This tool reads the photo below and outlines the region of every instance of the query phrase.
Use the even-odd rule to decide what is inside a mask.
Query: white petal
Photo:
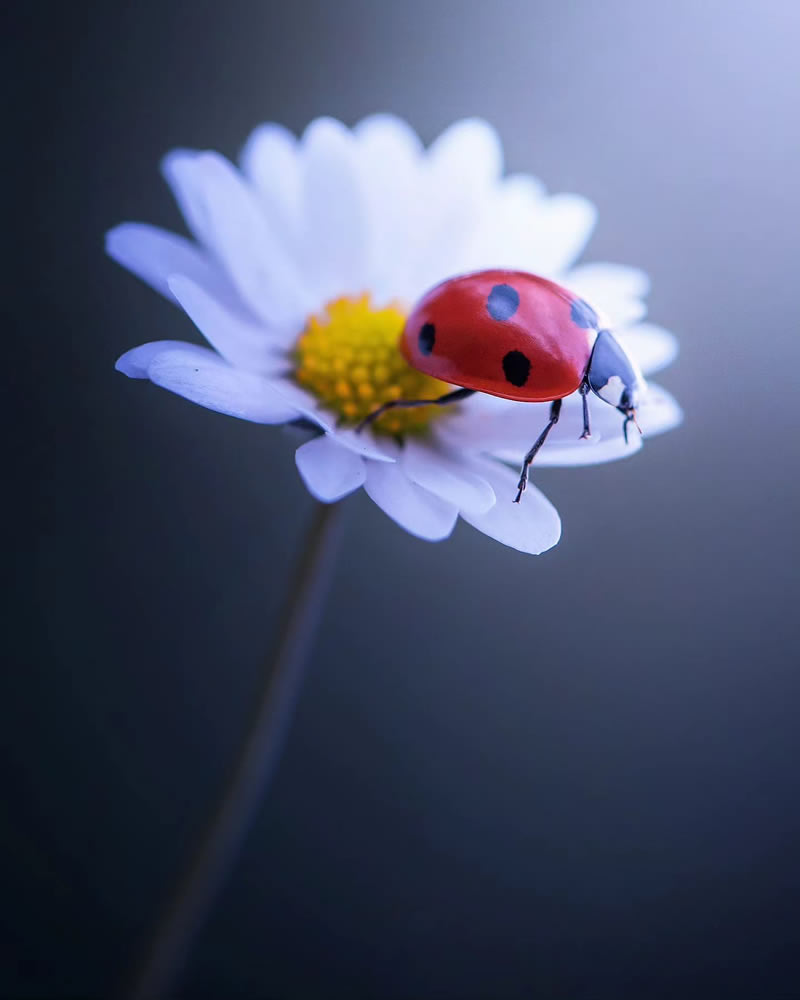
[[[576,438],[571,441],[554,442],[543,448],[535,458],[532,468],[559,467],[574,467],[601,464],[633,456],[642,446],[641,435],[631,426],[627,443],[622,435],[605,439],[593,438],[587,441]],[[520,466],[526,451],[505,447],[501,447],[492,451],[493,456],[514,466]]]
[[[436,434],[452,449],[487,453],[515,465],[519,464],[549,421],[550,403],[509,403],[502,407],[470,410],[450,417],[437,423]],[[577,392],[564,400],[559,421],[551,430],[545,443],[534,461],[536,466],[588,465],[633,455],[640,445],[638,432],[633,430],[626,446],[623,436],[624,417],[613,407],[590,394],[588,400],[592,437],[581,441],[583,426],[582,402]]]
[[[624,418],[616,409],[590,395],[589,402],[592,437],[587,441],[579,439],[582,428],[582,408],[580,398],[575,394],[565,399],[559,422],[553,429],[534,462],[534,467],[582,466],[603,463],[631,457],[642,447],[642,437],[634,427],[629,425],[627,442],[623,434]],[[539,419],[533,422],[526,412],[535,408],[544,408],[550,404],[517,404],[504,411],[500,411],[483,418],[461,423],[455,433],[451,430],[445,438],[450,448],[458,447],[459,440],[476,451],[484,451],[505,462],[520,465],[525,454],[546,422],[545,413],[538,409]],[[648,383],[647,391],[636,415],[645,437],[665,432],[679,425],[682,420],[682,412],[672,396],[659,386]]]
[[[363,459],[351,451],[340,446],[327,435],[322,435],[307,442],[297,450],[295,457],[297,467],[310,493],[317,499],[326,503],[337,501],[363,485],[366,479],[366,466]]]
[[[343,428],[338,426],[335,414],[321,406],[317,399],[288,378],[272,379],[271,384],[274,391],[279,394],[303,416],[318,426],[339,444],[358,455],[378,461],[393,463],[396,461],[396,447],[392,442],[380,443],[368,429],[359,434],[352,428]]]
[[[201,244],[211,250],[215,250],[215,233],[208,209],[208,186],[205,174],[200,168],[204,154],[198,151],[189,149],[175,149],[166,155],[161,161],[161,171],[170,188],[189,229]],[[214,153],[206,153],[205,157],[212,157]]]
[[[198,167],[203,154],[195,150],[187,149],[174,149],[161,160],[161,171],[170,188],[187,225],[200,244],[211,250],[215,250],[215,232],[209,216],[207,203],[208,195],[204,174]],[[215,155],[207,152],[206,156]]]
[[[564,428],[565,434],[548,442],[536,457],[534,467],[561,467],[599,464],[631,457],[642,448],[644,439],[673,429],[683,421],[682,411],[672,396],[659,386],[648,382],[647,390],[636,415],[644,436],[629,424],[627,442],[623,433],[623,418],[615,409],[599,400],[590,399],[590,411],[592,415],[592,438],[588,441],[579,440],[579,432],[582,422],[578,399],[570,397],[557,427]],[[504,461],[520,465],[525,452],[524,446],[516,448],[506,445],[492,449],[492,455]]]
[[[259,423],[282,423],[299,417],[298,411],[276,392],[270,382],[260,376],[234,369],[211,350],[189,344],[178,344],[168,341],[143,345],[124,354],[116,364],[119,370],[134,377],[142,377],[142,370],[154,383],[205,407],[239,418]]]
[[[446,130],[430,147],[421,194],[423,213],[419,231],[417,260],[412,271],[417,294],[444,278],[467,269],[472,237],[480,221],[487,199],[499,181],[502,165],[502,148],[496,133],[486,122],[476,119],[468,119],[456,123]]]
[[[557,194],[543,201],[540,206],[536,221],[536,227],[530,252],[528,270],[551,277],[565,271],[582,252],[590,236],[596,220],[597,213],[594,205],[584,197],[573,194]]]
[[[364,290],[366,275],[366,237],[365,212],[356,157],[356,146],[352,134],[337,120],[322,117],[311,123],[304,134],[302,144],[303,192],[305,218],[303,263],[307,278],[313,281],[318,295],[324,300],[345,294],[356,294]]]
[[[398,524],[413,535],[431,541],[442,540],[451,534],[458,515],[458,507],[442,500],[409,480],[396,464],[369,462],[367,469],[366,491],[373,501]]]
[[[329,431],[339,444],[361,456],[372,460],[392,463],[396,461],[396,456],[391,448],[390,443],[377,437],[368,430],[357,432],[352,428],[338,427],[334,426]]]
[[[683,419],[683,414],[681,408],[672,396],[663,388],[651,382],[648,386],[648,392],[638,412],[637,417],[643,433],[646,438],[668,431],[679,425]]]
[[[646,314],[646,305],[643,300],[648,293],[650,284],[648,276],[641,270],[621,265],[602,263],[589,263],[574,269],[562,279],[565,286],[569,288],[607,316],[612,328],[616,329],[636,322]]]
[[[465,271],[495,268],[530,270],[531,253],[535,245],[538,213],[545,194],[543,187],[537,179],[527,175],[514,175],[506,179],[487,195],[476,229],[471,238],[469,250],[465,254],[463,266]]]
[[[550,403],[520,403],[493,397],[484,398],[497,400],[495,405],[477,407],[460,404],[460,411],[449,413],[435,423],[434,433],[437,438],[448,443],[454,451],[484,451],[512,440],[515,447],[525,439],[530,446],[549,420]],[[551,436],[564,435],[564,413],[562,409],[562,419],[550,432]]]
[[[656,372],[670,364],[678,354],[679,347],[677,338],[670,332],[658,326],[648,323],[613,332],[619,341],[637,362],[642,371],[646,375]]]
[[[548,437],[547,441],[534,462],[541,467],[595,464],[632,456],[639,448],[641,443],[638,431],[631,425],[627,445],[624,438],[623,431],[625,418],[619,411],[591,393],[588,398],[591,432],[591,438],[582,441],[583,423],[583,411],[581,398],[577,393],[564,400],[559,422]],[[503,448],[503,457],[517,464],[524,455],[525,451],[515,453]],[[520,445],[524,439],[521,434],[519,440]]]
[[[155,356],[173,350],[181,350],[185,352],[187,357],[196,356],[204,362],[210,352],[205,348],[185,342],[164,340],[164,341],[149,342],[132,349],[120,356],[115,365],[116,369],[130,378],[143,379],[149,378],[149,365]]]
[[[382,112],[369,115],[359,121],[354,127],[353,131],[362,152],[377,142],[377,148],[390,149],[396,152],[402,148],[414,155],[422,155],[423,151],[422,143],[413,128],[403,119],[391,113]]]
[[[267,122],[254,130],[242,151],[240,159],[243,172],[257,191],[269,225],[281,239],[286,239],[290,247],[295,250],[300,233],[302,214],[300,164],[297,141],[290,131],[278,124]]]
[[[110,230],[106,236],[106,252],[115,260],[172,301],[174,297],[168,287],[168,278],[174,274],[184,275],[205,287],[219,298],[229,303],[236,300],[237,296],[229,280],[217,263],[207,252],[183,237],[150,225],[139,223],[123,223]]]
[[[418,289],[413,287],[413,268],[419,255],[421,232],[425,230],[423,201],[420,196],[422,177],[422,146],[417,136],[406,123],[392,115],[378,114],[365,119],[357,125],[354,131],[358,145],[358,165],[360,169],[366,210],[368,251],[366,283],[378,304],[395,298],[408,300]]]
[[[281,342],[273,339],[267,329],[229,311],[193,281],[176,275],[169,280],[169,288],[195,324],[214,348],[235,367],[263,374],[284,371],[288,365],[285,358],[275,356]]]
[[[264,213],[254,193],[225,158],[213,152],[196,153],[176,151],[164,158],[163,169],[189,224],[200,240],[213,251],[224,265],[231,279],[248,305],[269,323],[278,327],[297,327],[302,325],[310,303],[309,295],[302,287],[297,273],[278,237],[268,229]]]
[[[485,479],[468,468],[464,460],[449,454],[440,448],[437,449],[409,438],[405,442],[400,460],[401,468],[411,480],[447,502],[454,504],[459,509],[480,513],[489,509],[495,502],[494,492]]]
[[[499,180],[503,166],[502,144],[496,131],[488,122],[477,118],[470,118],[454,122],[430,145],[429,154],[431,170],[442,190],[446,190],[452,183],[465,184],[468,189],[481,192]]]
[[[484,462],[475,468],[488,479],[496,494],[498,500],[491,509],[482,514],[462,513],[463,519],[485,534],[508,546],[529,554],[539,554],[557,544],[561,533],[561,523],[557,511],[542,493],[530,483],[519,504],[513,502],[517,492],[518,474],[493,462]]]

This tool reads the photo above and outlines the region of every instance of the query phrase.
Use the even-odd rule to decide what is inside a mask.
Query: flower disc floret
[[[314,393],[324,406],[335,412],[345,424],[357,424],[383,404],[398,399],[423,399],[436,398],[448,392],[448,385],[410,367],[399,350],[399,342],[405,320],[405,314],[395,305],[378,308],[373,307],[369,294],[356,298],[342,297],[328,303],[322,312],[311,316],[297,342],[295,354],[295,379],[305,389]],[[433,406],[390,410],[371,425],[374,431],[397,436],[424,432],[442,409]]]

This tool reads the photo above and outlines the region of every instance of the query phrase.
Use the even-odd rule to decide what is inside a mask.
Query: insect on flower
[[[449,404],[465,399],[477,391],[521,402],[551,402],[549,421],[525,456],[514,502],[519,502],[527,486],[529,467],[559,418],[563,399],[577,391],[582,398],[583,440],[591,436],[587,395],[591,391],[624,414],[623,433],[627,444],[629,423],[636,423],[636,411],[646,383],[637,365],[600,320],[596,311],[587,303],[554,282],[523,271],[487,270],[448,279],[427,292],[411,313],[402,332],[400,348],[407,361],[420,372],[460,387],[434,399],[392,400],[375,409],[359,426],[364,427],[390,409]]]
[[[108,253],[181,309],[207,344],[171,339],[145,343],[122,354],[116,367],[132,379],[144,379],[211,410],[261,424],[300,425],[313,435],[297,447],[294,464],[311,495],[328,504],[362,489],[390,517],[413,536],[435,542],[448,537],[459,520],[521,552],[538,555],[556,544],[562,531],[558,511],[526,474],[536,449],[537,468],[592,465],[633,455],[641,445],[638,434],[627,440],[627,427],[635,418],[648,438],[680,424],[681,410],[666,390],[643,380],[669,364],[678,352],[676,338],[644,318],[649,279],[637,268],[602,262],[576,264],[594,225],[596,209],[581,195],[549,193],[529,174],[504,174],[501,140],[490,125],[474,118],[454,123],[426,148],[407,122],[378,113],[349,128],[330,118],[315,119],[298,138],[273,122],[258,127],[242,149],[239,168],[214,151],[179,149],[168,154],[161,166],[190,230],[191,239],[143,223],[124,223],[107,234]],[[528,450],[521,479],[514,468]],[[504,501],[520,495],[527,484],[524,504]]]

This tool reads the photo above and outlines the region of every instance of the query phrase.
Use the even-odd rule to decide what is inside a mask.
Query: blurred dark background
[[[287,753],[234,875],[196,949],[182,998],[550,998],[795,997],[800,995],[800,850],[798,605],[798,307],[800,7],[789,0],[637,2],[205,2],[141,0],[137,5],[36,3],[17,8],[3,65],[12,129],[3,148],[14,226],[7,234],[8,453],[17,467],[5,490],[22,508],[7,520],[19,559],[6,608],[12,652],[0,688],[2,755],[0,997],[108,997],[132,959],[224,779],[255,692],[312,505],[296,473],[288,433],[228,419],[112,371],[119,353],[148,339],[193,337],[187,318],[102,255],[103,231],[126,218],[181,227],[157,163],[175,145],[217,148],[234,157],[256,122],[277,119],[297,131],[323,112],[352,122],[383,108],[407,117],[427,142],[458,116],[485,115],[503,136],[509,169],[534,171],[553,189],[586,193],[601,215],[586,258],[639,264],[653,276],[650,318],[679,333],[683,355],[660,379],[685,406],[686,424],[623,464],[536,474],[565,520],[562,544],[541,558],[524,557],[461,525],[450,541],[432,546],[405,535],[361,493],[347,501],[345,546]]]

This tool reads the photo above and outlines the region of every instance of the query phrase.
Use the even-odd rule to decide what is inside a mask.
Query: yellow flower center
[[[325,406],[339,415],[343,423],[357,424],[384,403],[395,400],[434,399],[449,392],[450,386],[410,367],[399,350],[399,341],[405,320],[404,314],[395,306],[375,309],[368,294],[357,298],[339,298],[327,304],[322,314],[311,316],[298,340],[295,351],[295,378],[302,387],[314,393]],[[397,436],[426,430],[431,421],[443,409],[431,407],[395,408],[388,411],[372,424],[373,431]]]

